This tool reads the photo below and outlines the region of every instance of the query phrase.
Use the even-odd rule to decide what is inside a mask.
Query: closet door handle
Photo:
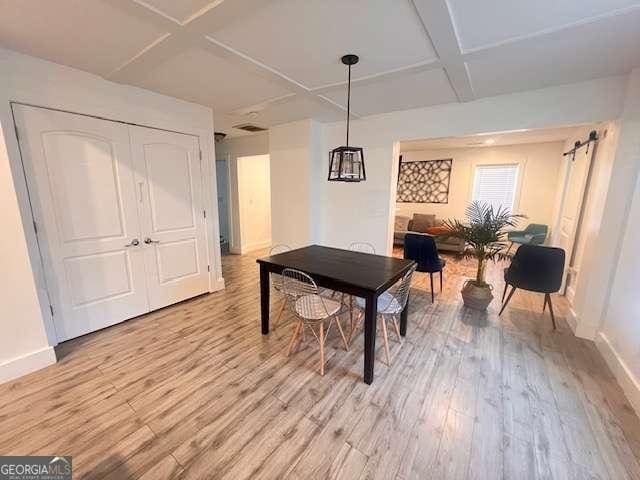
[[[136,238],[134,238],[130,243],[125,245],[125,247],[127,247],[138,246],[140,243],[138,239]]]
[[[160,243],[160,242],[156,240],[152,240],[151,238],[147,237],[144,241],[145,244]]]

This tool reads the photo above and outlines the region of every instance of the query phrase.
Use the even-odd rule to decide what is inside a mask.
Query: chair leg
[[[324,322],[320,322],[319,340],[320,348],[320,375],[324,377],[324,356],[325,358],[324,351]]]
[[[345,335],[343,331],[339,317],[336,316],[335,319],[336,323],[345,347],[346,352],[347,351],[349,350],[349,346],[346,339]]]
[[[298,321],[294,329],[294,331],[290,340],[287,351],[287,358],[291,353],[296,340],[300,332],[300,328],[302,327],[302,321]]]
[[[547,303],[548,294],[545,294],[543,308],[543,313],[544,313],[546,309]]]
[[[430,277],[431,295],[432,303],[434,303],[434,295],[433,278],[433,273],[430,272]]]
[[[384,345],[384,346],[386,361],[386,365],[390,367],[390,354],[388,341],[388,337],[386,324],[386,320],[383,315],[382,317],[381,315],[383,335]]]
[[[554,314],[552,305],[551,298],[550,294],[546,294],[545,296],[547,300],[546,300],[549,307],[550,314],[552,319],[553,327],[554,330],[557,330],[557,327]]]
[[[352,329],[353,327],[353,297],[354,296],[350,295],[350,309],[349,307],[350,313],[350,322]]]
[[[500,316],[509,302],[513,295],[516,290],[516,286],[512,286],[512,288],[507,297],[505,302],[503,304],[499,313],[499,317]]]
[[[285,307],[287,303],[287,298],[285,297],[282,302],[278,315],[274,323],[273,327],[274,329],[278,327],[280,320],[284,311]]]
[[[442,292],[443,288],[443,270],[440,270],[439,274],[440,278],[440,292]]]
[[[505,286],[503,291],[502,300],[501,298],[501,303],[504,303],[504,301],[508,286],[508,283],[505,282]]]
[[[356,317],[355,322],[352,329],[351,330],[348,339],[348,344],[350,345],[354,334],[357,329],[359,325],[363,315],[362,313],[358,313]]]
[[[402,337],[401,337],[398,324],[396,319],[394,315],[392,318],[394,329],[398,339],[399,342],[402,346],[403,342]]]

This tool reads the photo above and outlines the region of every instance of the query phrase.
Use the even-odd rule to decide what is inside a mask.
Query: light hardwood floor
[[[350,352],[343,351],[335,331],[328,341],[326,376],[318,375],[318,343],[310,341],[287,360],[284,353],[292,326],[286,323],[266,337],[259,334],[258,269],[253,256],[223,258],[227,290],[200,297],[64,344],[58,348],[60,363],[0,387],[0,455],[37,454],[73,455],[74,478],[285,479],[341,478],[418,479],[640,479],[640,423],[593,344],[573,337],[564,319],[566,307],[562,299],[554,299],[560,330],[552,333],[550,318],[542,315],[543,296],[517,292],[501,319],[497,318],[498,298],[485,315],[462,308],[459,292],[465,275],[472,275],[472,264],[449,258],[445,273],[445,289],[431,305],[425,274],[417,274],[412,294],[408,333],[404,346],[392,341],[392,367],[377,360],[374,385],[362,383],[362,332],[355,339]],[[488,270],[498,297],[502,290],[501,265]],[[383,359],[379,336],[377,358]]]

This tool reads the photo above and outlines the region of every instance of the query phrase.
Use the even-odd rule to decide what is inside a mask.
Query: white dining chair
[[[352,242],[349,247],[349,250],[358,252],[371,254],[375,254],[375,248],[371,243],[365,242]]]
[[[349,247],[349,250],[358,252],[363,253],[371,254],[375,254],[375,247],[371,243],[365,242],[352,242]],[[350,295],[348,301],[349,306],[350,326],[352,331],[354,327],[353,317],[354,303],[354,297]],[[344,302],[344,295],[343,297],[343,304]]]
[[[341,325],[339,317],[344,311],[342,302],[319,295],[317,286],[313,279],[305,273],[294,269],[286,269],[282,271],[283,285],[282,291],[290,300],[293,304],[293,310],[298,320],[295,325],[287,350],[287,356],[290,356],[295,347],[299,345],[301,336],[305,330],[310,330],[318,342],[320,349],[320,375],[324,376],[325,358],[325,345],[328,334],[334,322],[335,322],[340,333],[345,349],[349,349],[348,343]]]
[[[279,274],[271,273],[270,275],[271,285],[277,292],[282,293],[283,277]],[[269,251],[269,255],[271,256],[290,251],[292,249],[287,245],[283,244],[279,244],[271,247]],[[274,321],[273,328],[276,329],[279,323],[287,304],[288,300],[287,296],[283,294],[283,297],[276,320]]]
[[[398,324],[398,319],[406,306],[412,278],[415,269],[415,265],[403,276],[404,277],[388,290],[380,295],[377,302],[377,311],[378,317],[382,320],[381,324],[382,328],[386,363],[387,367],[391,365],[387,325],[387,321],[391,321],[399,343],[402,344],[402,340]],[[365,300],[357,297],[355,303],[358,310],[355,323],[349,335],[348,342],[350,345],[354,334],[364,316]]]

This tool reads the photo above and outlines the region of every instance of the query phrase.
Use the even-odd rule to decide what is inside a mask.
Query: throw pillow
[[[448,227],[444,226],[431,226],[433,227],[428,227],[425,233],[436,236],[439,235],[445,234],[449,231]]]
[[[396,215],[395,218],[394,227],[394,231],[407,231],[409,226],[410,218],[405,216]]]
[[[413,221],[412,230],[417,232],[426,233],[426,229],[433,226],[435,222],[435,215],[431,214],[413,214]]]

